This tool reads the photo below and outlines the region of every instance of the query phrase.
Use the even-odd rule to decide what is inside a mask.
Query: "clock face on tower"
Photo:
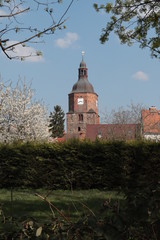
[[[78,106],[79,105],[83,105],[84,103],[84,99],[82,98],[78,98],[77,101]]]

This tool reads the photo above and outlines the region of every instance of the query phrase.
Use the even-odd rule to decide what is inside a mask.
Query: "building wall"
[[[69,95],[69,105],[68,103],[69,107],[69,113],[74,112],[87,112],[91,109],[93,109],[98,115],[98,95],[95,93],[72,93],[70,94]],[[84,104],[80,105],[77,104],[78,98],[83,98],[84,100]]]
[[[156,142],[160,141],[160,134],[145,134],[143,135],[144,139],[154,141],[158,141]]]
[[[153,106],[148,109],[142,109],[141,115],[142,117],[141,121],[142,131],[143,138],[147,140],[160,141],[160,110],[159,110],[155,108],[157,107]]]
[[[73,138],[71,137],[80,138],[85,138],[86,134],[86,125],[89,124],[98,124],[99,122],[99,116],[95,112],[89,113],[80,112],[78,113],[67,113],[67,132],[68,138]]]
[[[90,141],[94,141],[97,139],[105,140],[109,140],[113,141],[114,140],[118,140],[122,141],[139,139],[140,135],[140,126],[137,124],[88,124],[86,128],[86,138],[92,140]]]
[[[78,138],[85,138],[86,134],[86,125],[89,124],[98,124],[99,122],[98,107],[98,96],[94,91],[92,84],[90,84],[88,80],[88,76],[86,64],[83,59],[83,54],[82,56],[82,60],[80,64],[79,69],[78,81],[74,84],[72,88],[72,92],[68,95],[68,101],[69,110],[67,114],[67,138],[75,137]]]

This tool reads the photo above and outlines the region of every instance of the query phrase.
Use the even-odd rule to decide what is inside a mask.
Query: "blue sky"
[[[94,87],[95,92],[99,95],[99,115],[106,110],[116,109],[121,106],[127,106],[131,101],[136,104],[139,103],[143,104],[147,107],[154,105],[160,109],[160,60],[151,59],[149,49],[142,50],[136,45],[129,47],[121,44],[116,36],[113,33],[108,43],[101,45],[99,39],[102,27],[105,27],[107,16],[103,13],[97,13],[93,7],[94,0],[76,0],[66,16],[67,20],[65,24],[67,28],[65,30],[57,31],[51,36],[45,37],[45,43],[31,45],[32,49],[41,50],[43,53],[43,57],[38,59],[34,58],[27,59],[27,61],[8,60],[3,53],[0,53],[0,74],[4,81],[11,80],[14,82],[18,81],[19,76],[29,82],[32,81],[32,88],[35,89],[37,99],[43,100],[47,106],[49,111],[52,111],[54,106],[59,104],[66,113],[68,110],[68,94],[71,90],[73,85],[78,79],[78,69],[81,58],[81,51],[85,50],[85,55],[84,59],[88,68],[88,78]],[[37,18],[29,18],[27,14],[23,17],[37,24],[44,24],[43,12],[39,12]],[[67,6],[65,3],[55,9],[55,16],[61,15]],[[17,36],[13,35],[11,40],[16,41]],[[19,51],[24,51],[24,49],[19,49]]]

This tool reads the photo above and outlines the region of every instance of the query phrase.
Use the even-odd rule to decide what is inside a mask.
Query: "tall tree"
[[[33,56],[32,53],[28,55],[19,55],[16,50],[17,46],[26,47],[28,43],[30,47],[34,43],[42,42],[42,37],[45,35],[53,35],[57,29],[61,29],[66,26],[64,26],[65,16],[72,4],[74,0],[70,0],[65,10],[56,19],[55,15],[55,8],[59,8],[56,6],[62,2],[62,0],[29,0],[0,0],[0,17],[1,21],[0,30],[0,48],[5,55],[10,59],[17,58],[23,60],[27,57]],[[40,23],[36,21],[29,23],[31,18],[37,19],[38,15],[42,15],[43,13],[42,20]],[[34,54],[37,56],[40,56],[42,52],[38,51]]]
[[[106,27],[102,29],[102,33],[100,39],[101,43],[104,43],[109,40],[109,37],[112,31],[117,34],[122,44],[128,44],[130,47],[134,42],[138,42],[141,48],[149,48],[151,52],[151,56],[156,58],[160,58],[160,0],[117,0],[113,1],[107,1],[107,3],[103,5],[94,4],[95,9],[98,11],[102,10],[106,12],[110,17],[110,21],[108,21]]]
[[[64,134],[64,123],[65,119],[64,116],[65,116],[64,112],[60,106],[58,105],[57,104],[54,108],[54,111],[50,113],[49,119],[50,118],[49,130],[51,133],[51,137],[55,138],[56,137],[62,137]]]

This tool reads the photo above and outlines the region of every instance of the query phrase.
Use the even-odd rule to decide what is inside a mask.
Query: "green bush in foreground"
[[[33,143],[5,145],[0,145],[0,188],[20,187],[31,188],[72,189],[88,189],[117,190],[122,189],[133,188],[134,184],[142,183],[154,185],[158,183],[159,179],[160,161],[160,143],[144,142],[105,142],[101,141],[91,142],[71,141],[62,144],[40,143]],[[134,182],[132,178],[133,173],[135,174],[134,177]]]
[[[44,234],[53,234],[52,239],[82,239],[86,239],[141,240],[155,240],[160,239],[160,164],[160,143],[146,142],[131,142],[127,143],[123,142],[85,142],[73,141],[62,144],[25,144],[0,146],[0,157],[1,161],[0,176],[0,184],[7,187],[12,186],[48,187],[54,189],[63,189],[67,188],[76,189],[87,189],[91,188],[104,189],[118,189],[125,193],[126,198],[124,206],[115,205],[107,201],[104,209],[96,217],[92,214],[85,216],[75,223],[69,222],[61,216],[62,218],[57,218],[44,225],[37,225],[37,222],[33,221],[33,225],[27,228],[27,234],[34,234],[33,240],[37,231],[41,233],[38,237],[43,239],[48,238]],[[15,234],[25,234],[22,230],[22,224],[20,227]],[[22,223],[22,221],[15,221],[16,226]]]
[[[120,155],[124,144],[119,142],[115,143],[95,142],[97,143],[73,141],[62,144],[49,144],[45,143],[41,144],[27,143],[29,144],[7,145],[0,145],[0,159],[1,164],[0,173],[0,188],[17,187],[25,187],[40,188],[45,187],[56,189],[70,189],[71,187],[74,189],[110,189],[118,189],[122,184],[124,180],[123,177],[123,157]]]

